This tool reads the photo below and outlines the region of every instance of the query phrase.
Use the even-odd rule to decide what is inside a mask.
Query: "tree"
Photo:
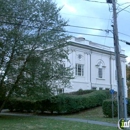
[[[68,60],[67,56],[68,52],[66,45],[68,44],[67,41],[70,37],[65,33],[65,27],[67,23],[64,19],[62,19],[59,12],[62,8],[57,8],[56,4],[50,0],[39,0],[41,1],[35,0],[8,0],[6,1],[0,0],[0,33],[0,90],[2,90],[2,98],[4,102],[1,107],[0,112],[6,102],[11,96],[29,98],[33,99],[41,97],[39,98],[47,97],[53,94],[57,87],[56,83],[58,80],[61,86],[70,87],[69,81],[72,76],[71,69],[63,66],[62,67],[64,60]],[[64,69],[64,74],[62,73]]]
[[[128,88],[130,88],[130,64],[129,62],[127,66],[126,64],[126,72],[127,84]]]

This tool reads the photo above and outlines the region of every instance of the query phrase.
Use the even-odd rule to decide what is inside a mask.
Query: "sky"
[[[95,29],[90,29],[80,28],[68,26],[66,29],[67,31],[74,32],[82,33],[86,34],[101,35],[106,37],[99,37],[86,35],[80,34],[75,34],[71,33],[72,36],[80,37],[79,36],[83,37],[87,40],[101,44],[114,47],[113,46],[113,39],[111,38],[107,38],[108,36],[112,37],[113,36],[112,32],[109,31],[109,32],[104,31],[105,30],[112,30],[113,20],[112,5],[110,4],[105,3],[89,2],[85,0],[54,0],[57,4],[58,7],[62,7],[62,9],[60,13],[62,17],[63,18],[68,21],[69,26],[70,25],[84,27],[94,28]],[[130,42],[130,4],[130,0],[117,0],[117,12],[121,10],[123,11],[119,12],[118,14],[117,21],[118,21],[118,25],[119,39],[129,42]],[[123,50],[125,50],[125,53],[127,57],[127,62],[130,62],[130,45],[126,45],[125,42],[120,42],[120,45]],[[92,1],[106,2],[106,0],[89,0]],[[127,7],[128,5],[129,7],[124,10],[122,10],[124,8]],[[102,29],[103,31],[99,30],[93,30],[96,29]]]

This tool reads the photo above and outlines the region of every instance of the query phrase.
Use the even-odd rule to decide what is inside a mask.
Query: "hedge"
[[[79,89],[79,90],[75,92],[68,93],[66,94],[73,95],[81,95],[88,94],[97,90],[85,90]]]
[[[9,100],[6,104],[6,107],[11,111],[15,111],[13,110],[21,112],[25,111],[30,112],[33,110],[34,110],[35,106],[35,102],[34,101],[19,99],[13,99]]]
[[[38,100],[37,105],[41,107],[36,109],[39,110],[40,108],[42,112],[45,111],[50,111],[51,113],[55,112],[60,113],[72,113],[80,111],[86,109],[93,108],[99,106],[101,106],[103,101],[103,100],[107,99],[109,94],[107,93],[109,92],[103,91],[96,91],[92,92],[93,93],[78,96],[76,95],[59,95],[54,97],[49,100],[45,100],[39,101]]]
[[[109,91],[101,90],[97,90],[99,91],[94,91],[88,94],[80,95],[68,95],[64,94],[56,96],[51,97],[50,99],[42,100],[33,101],[17,99],[13,99],[8,102],[8,109],[11,111],[15,110],[16,111],[27,111],[29,112],[34,111],[49,112],[54,113],[52,112],[61,113],[72,113],[80,111],[86,109],[95,108],[93,107],[101,106],[103,101],[109,97]]]
[[[102,108],[104,115],[108,117],[112,117],[112,100],[110,99],[108,100],[104,100],[103,103]],[[114,108],[113,106],[114,109],[114,117],[117,117],[118,113],[117,108],[117,100],[114,100],[113,103]],[[128,113],[129,117],[130,115],[130,99],[128,99],[127,109]]]

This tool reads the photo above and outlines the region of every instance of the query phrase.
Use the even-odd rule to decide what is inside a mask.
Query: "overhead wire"
[[[82,33],[70,31],[62,30],[54,29],[50,29],[48,30],[53,31],[66,32],[76,34],[88,35],[91,36],[104,37],[106,37],[104,35],[100,35],[92,34]],[[0,21],[2,23],[11,24],[16,25],[25,26],[29,27],[38,28],[38,27],[26,25],[21,25],[17,23],[6,22]],[[47,29],[43,27],[42,27],[42,29]],[[109,37],[108,35],[108,38],[112,38],[114,37]]]
[[[112,20],[111,19],[101,18],[89,16],[80,15],[74,14],[62,13],[64,15],[69,15],[76,16],[89,18],[96,19],[108,20]]]
[[[130,7],[130,5],[129,5],[124,8],[118,11],[117,14],[129,7]]]
[[[104,42],[103,46],[104,45],[105,47],[107,37],[109,33],[109,31],[106,31]],[[108,2],[108,7],[110,14],[109,15],[109,19],[111,15],[111,9],[109,5],[109,4]],[[109,25],[110,21],[108,19],[107,30],[109,30]],[[101,60],[104,60],[102,59],[103,57],[103,53],[101,53]]]
[[[125,4],[125,3],[123,4],[115,3],[118,5],[117,10],[119,8],[123,11],[124,11],[128,13],[130,13],[130,11],[129,11],[124,8],[124,9],[119,6],[121,6]],[[130,2],[125,2],[128,3],[130,3]],[[129,6],[128,5],[128,7],[129,7]]]
[[[98,28],[82,27],[82,26],[66,25],[66,26],[77,27],[77,28],[91,29],[91,30],[105,31],[105,32],[112,32],[112,30],[107,30],[107,29],[98,29]],[[73,33],[73,34],[82,34],[82,35],[97,36],[97,37],[105,37],[104,35],[86,34],[86,33],[80,33],[80,32],[72,32],[72,31],[62,31],[62,30],[57,30],[57,31],[61,31],[61,32],[68,32],[68,33]],[[27,27],[32,27],[32,28],[39,28],[35,26],[31,26],[31,25],[23,25],[18,23],[4,22],[3,21],[0,21],[0,23],[5,23],[5,24],[13,24],[13,25],[27,26]],[[119,32],[120,34],[130,37],[130,35],[124,34],[124,33]],[[114,38],[110,36],[107,36],[107,38]],[[46,29],[46,28],[42,28],[42,29]],[[53,32],[54,30],[52,29]],[[50,29],[51,30],[51,29]],[[55,30],[56,31],[56,30]]]
[[[109,13],[110,12],[109,17],[110,19],[111,13],[111,6],[110,8],[109,4],[108,2]],[[108,21],[107,28],[107,30],[108,30],[110,21]],[[104,45],[105,45],[107,37],[106,38],[105,36]],[[106,32],[106,36],[109,34],[109,31],[107,31]]]
[[[95,28],[87,27],[79,26],[73,25],[67,24],[69,25],[65,25],[67,26],[79,28],[88,29],[101,31],[107,31],[104,29]]]
[[[93,0],[94,1],[90,0],[86,0],[84,1],[90,2],[99,3],[106,4],[106,2],[97,1]]]
[[[67,26],[79,28],[87,29],[100,31],[107,32],[105,33],[114,32],[112,30],[106,29],[93,28],[80,26],[71,25],[67,24],[69,25],[65,25]],[[130,37],[130,35],[120,32],[117,33]],[[109,26],[109,25],[108,24],[108,26]],[[107,26],[107,28],[108,28],[108,27]]]

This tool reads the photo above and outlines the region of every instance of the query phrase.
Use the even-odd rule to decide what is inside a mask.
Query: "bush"
[[[0,107],[1,107],[5,99],[0,99]],[[8,109],[8,104],[7,106],[8,102],[5,103],[7,104],[5,104],[3,109]]]
[[[85,90],[79,89],[79,90],[75,92],[68,93],[66,94],[73,95],[81,95],[88,94],[97,90]]]
[[[102,107],[104,115],[106,115],[108,117],[112,117],[112,100],[110,99],[108,100],[104,100],[103,103]],[[117,101],[115,100],[114,99],[113,103],[114,117],[117,117]]]
[[[38,104],[39,108],[37,107],[37,111],[38,110],[40,109],[43,113],[43,111],[50,111],[52,114],[55,110],[58,113],[72,113],[77,112],[82,110],[91,108],[99,106],[103,105],[102,104],[103,100],[107,99],[109,94],[108,93],[110,92],[106,91],[95,91],[93,92],[88,94],[82,95],[69,95],[63,94],[65,95],[60,95],[53,97],[49,100],[45,100],[38,102],[40,101],[35,102]]]
[[[110,99],[108,100],[104,100],[103,103],[102,107],[104,115],[108,117],[112,117],[112,100]],[[113,104],[114,108],[114,117],[117,117],[118,116],[118,112],[117,108],[118,110],[117,105],[117,100],[114,100]],[[127,109],[128,113],[129,117],[130,115],[130,99],[128,99]]]
[[[32,112],[30,111],[34,110],[34,102],[32,101],[20,99],[12,99],[8,101],[7,106],[10,111],[15,111],[13,110],[23,112],[23,111]]]
[[[109,95],[109,91],[101,90],[97,91],[94,91],[90,93],[82,95],[73,95],[63,94],[51,97],[50,99],[46,99],[42,100],[32,101],[20,99],[13,99],[9,100],[8,105],[7,105],[9,110],[12,111],[18,111],[22,112],[25,111],[29,112],[34,111],[41,111],[42,113],[47,111],[52,113],[54,112],[62,114],[63,113],[71,113],[78,112],[82,110],[93,108],[99,106],[101,106],[103,101],[104,100],[108,98],[110,94]]]

